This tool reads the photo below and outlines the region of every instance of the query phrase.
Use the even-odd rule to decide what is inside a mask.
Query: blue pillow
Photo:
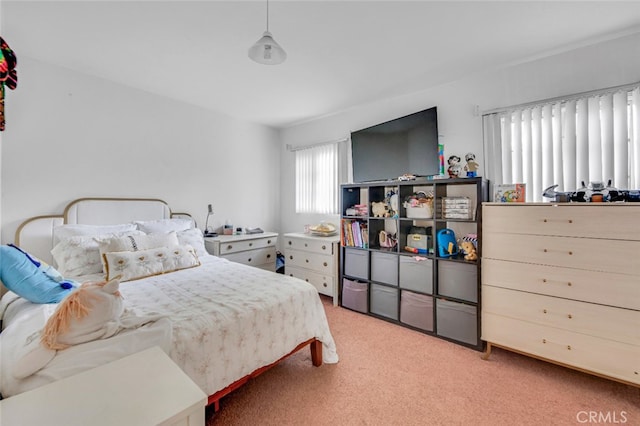
[[[78,286],[72,281],[66,280],[52,267],[42,262],[37,261],[13,244],[0,246],[0,280],[9,290],[34,303],[58,303]]]

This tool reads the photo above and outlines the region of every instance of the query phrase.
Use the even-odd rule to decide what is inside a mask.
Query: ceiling
[[[56,1],[0,0],[2,35],[17,54],[54,64],[244,119],[275,127],[285,127],[377,100],[426,89],[480,71],[520,62],[588,44],[640,31],[640,1],[585,1],[500,1],[496,2],[478,1],[270,1],[269,28],[275,39],[288,53],[287,62],[274,66],[256,64],[247,58],[247,50],[262,34],[266,26],[266,1],[238,1]]]

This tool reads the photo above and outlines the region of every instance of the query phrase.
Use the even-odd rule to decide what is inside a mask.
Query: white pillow
[[[121,282],[128,281],[175,271],[201,265],[193,247],[186,245],[185,246],[152,248],[147,250],[120,252],[104,253],[104,257],[106,264],[106,269],[107,279],[119,276]]]
[[[139,230],[149,234],[152,233],[167,233],[172,231],[179,232],[192,228],[192,220],[184,218],[175,218],[171,219],[165,219],[146,221],[138,221],[134,222]]]
[[[144,235],[143,231],[133,230],[125,232],[91,236],[74,236],[66,238],[60,241],[51,251],[58,272],[64,277],[75,277],[103,272],[103,267],[100,250],[100,243],[113,239],[129,235],[133,236],[138,235]]]
[[[92,236],[119,233],[137,230],[135,223],[127,223],[129,224],[105,225],[95,225],[73,224],[68,224],[57,226],[53,228],[53,238],[54,244],[66,238],[77,236]]]
[[[140,235],[130,235],[117,237],[102,241],[99,245],[100,258],[102,263],[103,269],[106,273],[107,267],[104,254],[114,252],[137,251],[161,247],[174,247],[180,245],[175,231],[164,234],[146,234],[139,230]]]
[[[177,233],[177,237],[180,245],[189,245],[193,247],[196,251],[196,253],[199,257],[208,255],[208,252],[206,250],[202,231],[197,228],[192,228],[187,230],[183,231]]]

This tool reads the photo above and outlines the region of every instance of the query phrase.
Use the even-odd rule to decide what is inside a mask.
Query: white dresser
[[[0,401],[0,425],[96,426],[129,425],[204,426],[207,395],[157,346],[87,371],[60,380]]]
[[[331,237],[323,237],[300,233],[286,233],[284,237],[285,265],[285,274],[305,280],[315,286],[321,294],[332,297],[335,306],[338,302],[338,293],[337,288],[338,282],[339,266],[339,236]]]
[[[493,345],[508,349],[629,384],[640,385],[640,205],[631,203],[504,204],[484,203],[483,208],[482,283],[482,340],[487,341],[487,358]]]
[[[253,266],[272,271],[276,271],[276,246],[278,234],[273,232],[265,232],[257,234],[223,235],[205,238],[205,247],[210,254],[228,259],[228,260]]]

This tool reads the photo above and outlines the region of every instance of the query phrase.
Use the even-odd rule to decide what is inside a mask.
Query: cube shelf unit
[[[480,333],[480,307],[481,203],[488,200],[488,182],[479,177],[463,178],[345,184],[341,186],[341,218],[340,305],[344,307],[479,350],[483,349]],[[439,253],[437,242],[439,230],[454,235],[457,241],[471,234],[477,236],[477,260],[464,260],[464,254]],[[432,209],[412,207],[404,202],[411,196],[422,192],[433,197]],[[386,216],[374,215],[372,203],[386,202]],[[394,248],[381,243],[381,231],[385,231],[387,239],[395,236],[397,243]],[[420,253],[409,252],[404,248],[412,245],[421,247]]]

